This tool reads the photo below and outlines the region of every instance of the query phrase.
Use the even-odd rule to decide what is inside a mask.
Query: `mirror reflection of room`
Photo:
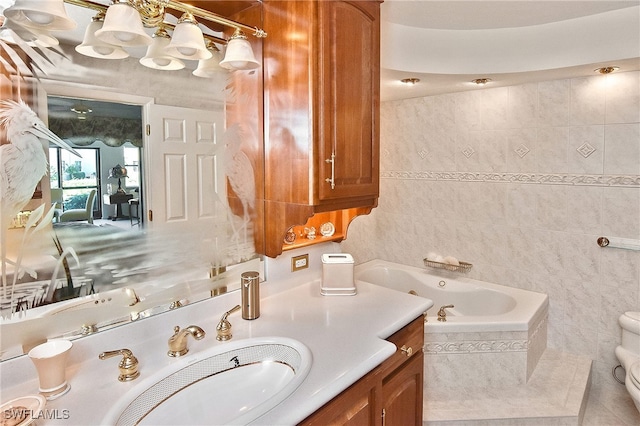
[[[49,147],[51,198],[56,207],[54,218],[54,227],[91,225],[104,226],[109,225],[128,230],[139,230],[143,223],[141,188],[142,112],[140,106],[88,100],[48,96],[49,128],[68,142],[81,154],[81,159],[56,146]]]

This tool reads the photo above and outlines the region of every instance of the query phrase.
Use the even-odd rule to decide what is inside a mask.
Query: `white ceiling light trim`
[[[640,6],[637,6],[559,22],[518,28],[505,28],[490,30],[438,30],[410,27],[382,21],[381,54],[383,68],[421,73],[450,74],[512,73],[561,68],[597,62],[638,57],[640,50]]]

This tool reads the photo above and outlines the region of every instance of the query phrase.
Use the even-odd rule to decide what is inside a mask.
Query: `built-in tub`
[[[355,279],[431,299],[435,304],[428,310],[425,325],[425,383],[429,386],[459,386],[461,382],[468,386],[499,382],[503,384],[519,384],[526,383],[546,347],[547,333],[548,295],[471,279],[462,274],[430,268],[418,268],[380,260],[375,260],[355,266]],[[447,322],[437,321],[437,313],[441,306],[455,305],[447,310]]]

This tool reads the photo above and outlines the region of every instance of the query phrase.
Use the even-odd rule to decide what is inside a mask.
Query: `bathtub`
[[[425,327],[425,386],[444,387],[456,386],[463,382],[466,386],[489,384],[493,382],[504,384],[523,384],[529,379],[546,347],[547,335],[548,295],[471,279],[461,274],[429,268],[418,268],[380,260],[374,260],[356,266],[354,277],[358,280],[431,299],[435,304],[427,312]],[[437,321],[437,313],[441,306],[455,305],[447,310],[446,322]]]

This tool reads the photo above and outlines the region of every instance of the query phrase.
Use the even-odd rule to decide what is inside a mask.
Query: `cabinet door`
[[[422,387],[423,379],[423,362],[424,354],[422,352],[414,355],[400,368],[384,379],[382,387],[383,423],[384,426],[397,426],[422,425],[423,412],[423,391]]]
[[[340,425],[361,426],[368,425],[372,426],[377,425],[376,406],[376,380],[374,375],[369,374],[354,384],[299,424],[298,426],[326,426],[330,425],[335,426]]]
[[[380,6],[379,2],[320,1],[318,5],[319,35],[319,83],[318,159],[318,196],[320,203],[329,203],[336,199],[377,197],[379,181],[379,62]]]

